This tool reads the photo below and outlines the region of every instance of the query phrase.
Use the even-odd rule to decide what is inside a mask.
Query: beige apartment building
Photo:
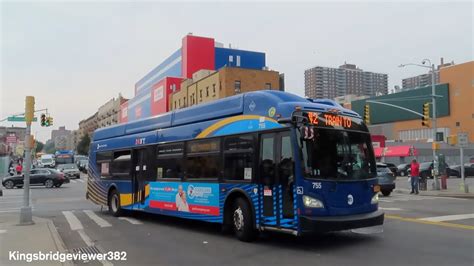
[[[194,74],[192,79],[188,79],[181,82],[181,90],[170,95],[170,110],[178,109],[198,104],[204,103],[238,94],[252,91],[269,89],[276,90],[280,90],[280,79],[278,71],[263,70],[247,69],[235,67],[224,67],[217,71],[205,70],[198,71]]]

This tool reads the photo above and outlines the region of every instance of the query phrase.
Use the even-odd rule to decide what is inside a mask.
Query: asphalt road
[[[137,213],[124,219],[112,217],[95,205],[85,200],[85,182],[76,181],[57,189],[49,189],[38,187],[32,189],[32,202],[34,215],[52,219],[68,249],[82,248],[93,245],[103,252],[112,251],[126,251],[126,261],[110,261],[115,265],[365,265],[474,265],[474,200],[410,195],[395,193],[388,197],[381,197],[380,207],[386,212],[386,220],[383,227],[341,232],[301,238],[275,233],[265,233],[254,243],[244,243],[237,240],[231,235],[222,234],[218,225],[167,217]],[[0,200],[0,213],[10,211],[20,206],[21,202],[14,206],[14,199],[19,199],[23,191],[19,189],[3,190],[9,202]],[[72,215],[77,218],[76,228],[72,228],[66,217]],[[94,262],[75,262],[79,265],[103,265],[95,260]]]

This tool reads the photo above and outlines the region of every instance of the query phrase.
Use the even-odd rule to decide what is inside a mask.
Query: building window
[[[202,100],[202,88],[200,91],[200,100]]]
[[[184,97],[183,100],[184,103],[183,103],[186,107],[186,97]]]
[[[180,108],[181,106],[181,99],[178,99],[178,104]]]
[[[460,122],[456,122],[456,127],[460,127]]]
[[[271,88],[271,83],[265,83],[265,89],[270,90]]]
[[[174,109],[176,109],[176,101],[174,101]]]
[[[219,89],[221,92],[222,88],[222,84],[223,83],[219,82]],[[474,113],[473,116],[474,118]]]
[[[237,94],[241,92],[241,82],[240,80],[236,80],[234,84],[234,92]]]
[[[206,97],[209,97],[209,87],[206,87]]]
[[[216,94],[216,84],[213,84],[213,98]]]

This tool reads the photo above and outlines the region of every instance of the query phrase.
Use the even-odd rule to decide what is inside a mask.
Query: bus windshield
[[[305,178],[345,180],[358,180],[372,178],[376,176],[375,160],[371,146],[371,141],[369,133],[319,128],[314,128],[314,137],[310,139],[301,139],[301,147],[303,152],[304,168]]]

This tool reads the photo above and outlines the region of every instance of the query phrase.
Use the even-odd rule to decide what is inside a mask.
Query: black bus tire
[[[114,189],[109,193],[108,202],[108,210],[110,214],[116,217],[118,217],[122,215],[123,214],[123,210],[120,206],[120,196],[118,192]]]
[[[245,242],[250,242],[256,239],[257,233],[253,225],[253,218],[250,205],[245,199],[239,197],[235,200],[233,209],[232,214],[232,218],[231,222],[235,233],[238,239]]]

